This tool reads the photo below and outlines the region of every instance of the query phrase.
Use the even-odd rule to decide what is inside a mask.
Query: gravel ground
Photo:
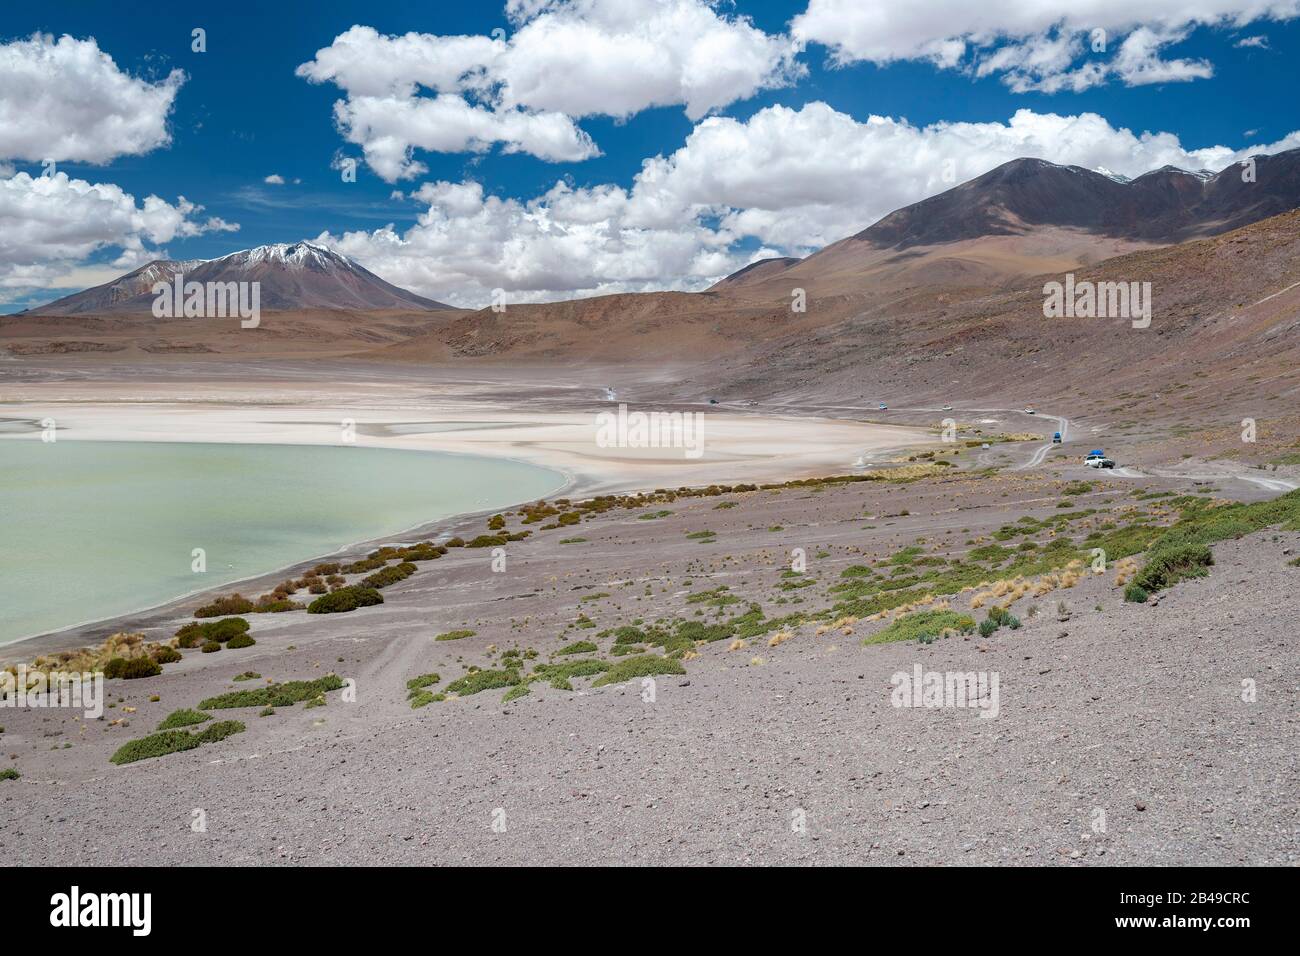
[[[598,631],[571,629],[579,610],[603,627],[691,611],[686,594],[724,584],[774,614],[819,607],[843,568],[924,538],[929,548],[956,548],[1023,514],[1052,515],[1068,471],[1030,475],[764,493],[676,501],[655,521],[618,511],[510,546],[507,573],[490,573],[488,551],[455,551],[386,591],[387,603],[342,616],[253,615],[254,648],[187,657],[157,678],[108,684],[117,705],[103,722],[80,722],[65,712],[0,709],[0,750],[23,777],[0,782],[0,841],[41,848],[22,862],[82,864],[1017,864],[1021,865],[1296,864],[1300,861],[1300,660],[1288,549],[1300,551],[1300,535],[1266,533],[1218,545],[1211,575],[1181,584],[1147,605],[1124,604],[1109,573],[1016,607],[1026,626],[981,638],[860,646],[879,625],[859,622],[819,635],[807,624],[775,648],[762,639],[730,652],[725,641],[704,646],[684,676],[660,676],[648,702],[640,682],[564,692],[536,682],[529,695],[504,705],[500,689],[411,710],[405,700],[405,679],[435,669],[447,680],[512,644],[550,652]],[[106,759],[123,741],[150,732],[166,713],[237,685],[229,678],[248,668],[283,681],[336,671],[357,681],[356,703],[331,693],[325,708],[223,711],[247,722],[249,731],[199,749],[119,767]],[[999,715],[986,720],[971,708],[894,708],[889,678],[920,663],[925,671],[981,671],[999,675]],[[795,592],[780,587],[792,547],[806,547],[817,586]],[[1093,508],[1126,502],[1135,482],[1102,478],[1101,490],[1078,501]],[[185,617],[179,611],[147,621],[150,638],[167,637]],[[434,642],[434,634],[465,625],[478,633],[458,642]],[[1242,702],[1243,680],[1255,681],[1256,700]],[[703,527],[718,533],[712,542],[685,537]],[[109,725],[130,706],[129,727]]]

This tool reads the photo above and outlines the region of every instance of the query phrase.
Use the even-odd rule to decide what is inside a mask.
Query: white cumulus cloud
[[[199,218],[202,208],[180,196],[174,204],[151,194],[140,201],[114,184],[93,183],[59,174],[33,177],[23,171],[0,182],[0,286],[12,289],[47,287],[58,276],[84,262],[90,255],[106,250],[117,252],[114,264],[119,270],[134,268],[148,260],[165,254],[157,246],[178,239],[215,231],[234,231],[240,228],[217,217]]]
[[[577,161],[599,155],[599,148],[575,121],[588,116],[627,117],[651,107],[681,105],[692,120],[765,89],[787,84],[803,73],[790,39],[762,32],[744,17],[724,14],[702,0],[513,0],[506,7],[516,32],[489,37],[425,34],[383,35],[369,26],[352,26],[296,70],[298,75],[314,83],[334,82],[347,96],[335,104],[335,120],[346,140],[362,147],[367,162],[385,181],[417,177],[425,171],[413,151],[481,152],[495,145],[550,161]]]
[[[1285,20],[1300,16],[1300,0],[998,0],[927,0],[923,3],[867,3],[856,0],[810,0],[807,10],[793,19],[790,32],[802,42],[816,42],[830,48],[832,61],[841,65],[863,61],[885,64],[901,60],[928,60],[943,68],[971,67],[977,75],[998,74],[1015,90],[1082,90],[1114,78],[1130,86],[1190,80],[1212,76],[1212,66],[1204,60],[1161,59],[1162,50],[1183,40],[1194,26],[1239,27],[1261,20]]]
[[[133,77],[120,70],[109,55],[100,50],[95,40],[37,34],[29,38],[0,44],[0,159],[40,162],[47,159],[102,164],[122,155],[139,155],[170,143],[167,120],[185,75],[178,69],[156,83]]]
[[[803,254],[862,230],[893,210],[941,192],[1009,160],[1027,156],[1134,176],[1165,165],[1217,170],[1252,153],[1269,153],[1300,146],[1300,131],[1274,143],[1239,149],[1221,145],[1188,149],[1172,132],[1137,132],[1115,127],[1098,114],[1059,115],[1020,109],[1007,122],[941,123],[920,127],[898,118],[872,116],[860,121],[817,101],[797,110],[779,106],[762,109],[744,122],[723,116],[702,119],[678,151],[645,160],[630,189],[609,183],[579,188],[562,181],[529,201],[493,196],[476,183],[425,183],[408,197],[427,206],[414,226],[318,236],[392,282],[453,304],[483,307],[494,288],[504,288],[518,301],[654,289],[700,289],[758,255]]]

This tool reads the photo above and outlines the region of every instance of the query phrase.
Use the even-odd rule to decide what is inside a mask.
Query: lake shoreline
[[[340,422],[355,421],[355,447],[427,451],[537,465],[564,478],[550,497],[588,498],[601,494],[633,494],[654,489],[775,481],[851,473],[864,456],[879,458],[935,440],[922,428],[807,416],[793,406],[776,413],[735,406],[713,407],[699,403],[636,401],[635,407],[703,413],[710,428],[707,453],[700,459],[639,457],[627,451],[597,449],[593,441],[594,415],[617,408],[617,402],[594,400],[571,383],[518,383],[483,374],[471,383],[451,381],[431,390],[427,383],[357,380],[319,395],[316,385],[293,382],[106,382],[66,381],[19,383],[8,389],[17,399],[0,407],[0,442],[39,440],[41,418],[54,417],[60,441],[193,442],[225,444],[338,445]],[[193,591],[147,607],[32,635],[0,645],[0,664],[97,643],[116,632],[166,626],[185,617],[194,602],[241,587],[255,592],[324,560],[364,554],[383,543],[481,530],[483,516],[509,509],[504,506],[420,522],[405,531],[372,537],[329,553],[308,556],[268,572]],[[518,393],[522,401],[502,401],[501,388]]]
[[[472,522],[478,522],[493,514],[514,509],[536,499],[525,498],[495,507],[471,512],[461,512],[438,519],[423,521],[405,529],[348,543],[334,550],[298,559],[267,571],[253,574],[220,584],[198,588],[134,610],[93,618],[50,631],[44,631],[0,643],[0,667],[31,660],[34,656],[77,649],[99,643],[115,633],[162,625],[175,619],[182,608],[243,589],[253,593],[266,590],[288,577],[300,577],[301,573],[324,561],[356,561],[383,544],[408,543],[433,537],[452,537],[461,528],[468,532]],[[575,476],[555,472],[562,481],[547,497],[563,496],[575,483]],[[456,457],[488,457],[460,455]]]

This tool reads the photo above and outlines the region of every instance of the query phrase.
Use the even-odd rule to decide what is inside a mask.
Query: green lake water
[[[342,447],[238,444],[110,442],[63,440],[47,443],[33,440],[0,440],[0,645],[27,636],[147,608],[191,592],[218,586],[442,518],[543,498],[564,484],[560,473],[515,461],[400,450]],[[206,552],[206,573],[192,571],[192,551],[200,547]]]

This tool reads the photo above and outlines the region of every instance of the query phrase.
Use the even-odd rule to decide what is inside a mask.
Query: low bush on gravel
[[[20,779],[21,775],[15,768],[10,767],[0,770],[0,780],[15,780]]]
[[[435,559],[440,557],[447,552],[447,547],[435,544],[430,540],[413,545],[407,546],[386,546],[370,553],[366,560],[377,560],[381,562],[396,558],[404,562],[422,561]]]
[[[384,599],[376,588],[355,585],[344,587],[313,600],[307,609],[308,613],[343,613],[352,611],[358,608],[382,604]]]
[[[560,656],[585,653],[594,653],[598,651],[598,646],[594,643],[590,641],[575,641],[561,648],[555,652],[555,656]]]
[[[237,592],[231,595],[218,597],[208,604],[200,607],[194,613],[194,617],[203,618],[247,613],[254,610],[254,604]]]
[[[159,647],[152,652],[152,657],[155,662],[159,664],[176,663],[184,658],[179,651],[172,647],[163,645]]]
[[[450,631],[437,635],[433,640],[440,641],[450,641],[463,639],[476,635],[475,631],[467,629],[459,629]]]
[[[595,680],[591,686],[595,687],[625,682],[639,677],[663,675],[678,675],[687,673],[681,663],[674,659],[653,654],[628,657],[612,665],[609,670]]]
[[[409,679],[406,683],[407,690],[414,690],[430,686],[439,683],[441,679],[439,674],[435,672],[431,672]]]
[[[105,679],[138,679],[156,676],[162,673],[162,668],[156,661],[148,657],[138,657],[130,658],[114,657],[107,662],[103,669]]]
[[[949,610],[930,610],[915,612],[901,616],[877,633],[866,638],[862,642],[864,646],[898,641],[915,640],[922,643],[929,643],[949,629],[966,634],[975,629],[976,623],[970,616]]]
[[[1147,563],[1133,582],[1149,592],[1167,587],[1186,577],[1202,576],[1214,561],[1208,546],[1217,542],[1237,538],[1278,524],[1287,531],[1300,530],[1300,488],[1268,501],[1213,507],[1210,503],[1185,496],[1168,502],[1182,507],[1182,518],[1157,538],[1151,545]]]
[[[211,716],[200,711],[188,708],[183,708],[173,712],[158,725],[157,730],[162,731],[190,726],[211,720]]]
[[[342,688],[346,684],[339,676],[331,674],[311,681],[291,681],[250,690],[235,691],[202,700],[197,707],[202,710],[227,709],[260,706],[282,707],[289,706],[316,697],[326,692]]]
[[[438,683],[442,679],[437,672],[430,672],[410,679],[405,683],[408,690],[407,698],[412,709],[418,709],[442,697],[442,695],[435,695],[427,688]]]
[[[1212,552],[1207,545],[1198,543],[1186,543],[1153,548],[1146,564],[1138,574],[1133,583],[1149,592],[1164,589],[1185,578],[1204,576],[1209,571],[1205,570],[1214,563]]]
[[[368,558],[345,565],[340,569],[340,573],[345,574],[352,574],[369,572],[385,566],[386,561],[378,558]]]
[[[605,661],[593,658],[585,658],[556,664],[542,665],[535,669],[534,674],[537,678],[550,681],[553,687],[566,683],[573,677],[589,677],[604,673],[611,669],[611,665]],[[572,689],[570,686],[564,689]]]
[[[252,671],[246,671],[232,678],[233,681],[238,682],[260,679],[262,677],[259,673]]]
[[[1131,583],[1126,588],[1124,592],[1124,599],[1129,602],[1136,603],[1145,603],[1149,597],[1149,592],[1142,587],[1135,583]]]
[[[379,589],[402,580],[412,575],[418,569],[414,563],[404,561],[399,564],[386,567],[362,579],[360,583],[361,587]]]
[[[200,733],[194,734],[184,730],[166,730],[128,742],[118,749],[110,758],[110,762],[119,765],[164,756],[169,754],[197,748],[203,744],[217,742],[247,729],[241,721],[220,721],[213,724]]]
[[[461,696],[469,696],[486,690],[517,685],[522,679],[517,671],[509,670],[474,670],[451,682],[445,689],[445,693]]]
[[[226,644],[227,648],[232,649],[236,649],[254,646],[257,641],[247,634],[241,634],[233,637]]]
[[[992,635],[998,628],[997,622],[987,618],[979,623],[978,633],[982,637],[986,638]]]
[[[219,621],[203,622],[191,622],[182,626],[175,634],[178,645],[183,648],[192,648],[208,641],[224,642],[247,632],[250,627],[249,622],[241,617],[229,617]]]
[[[273,595],[263,595],[251,610],[256,613],[281,613],[301,609],[305,606],[303,603],[284,598],[277,597]]]
[[[521,683],[509,689],[503,697],[501,702],[507,703],[530,693],[530,689],[527,684]]]

